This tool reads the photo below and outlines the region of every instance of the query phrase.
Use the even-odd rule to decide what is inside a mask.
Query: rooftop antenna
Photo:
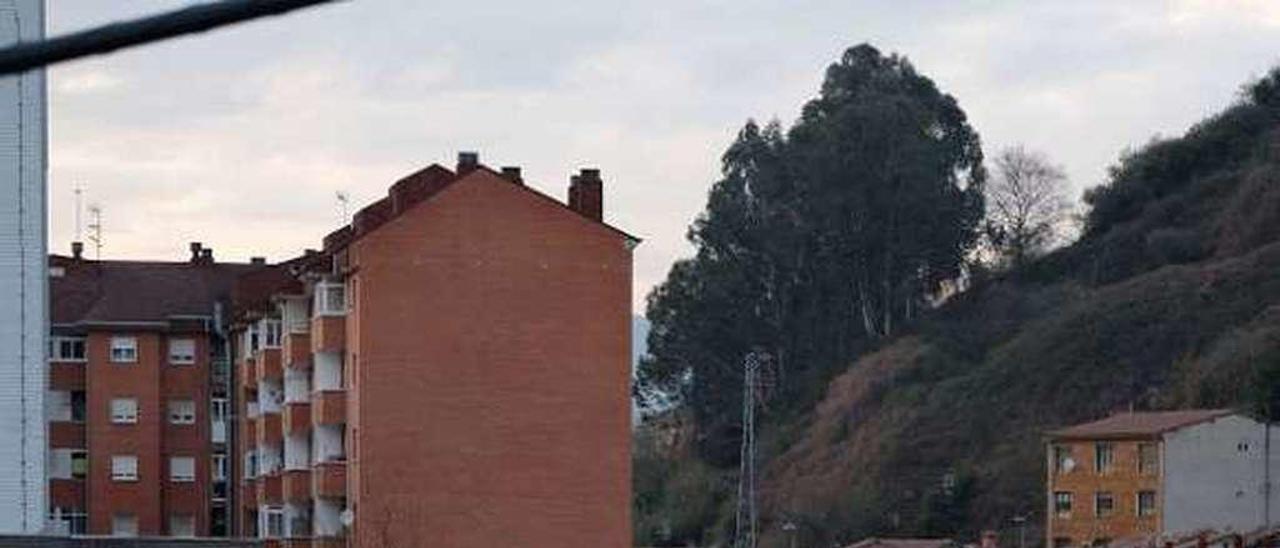
[[[102,207],[97,204],[92,204],[88,207],[91,218],[91,222],[87,227],[90,232],[88,237],[89,241],[93,243],[95,248],[95,260],[101,260],[102,236]]]
[[[349,195],[343,191],[335,191],[335,197],[339,203],[341,218],[341,224],[345,226],[349,224],[350,222],[348,210],[349,206]]]
[[[78,184],[74,187],[75,203],[75,209],[74,213],[75,225],[75,241],[82,241],[82,200],[83,188]]]

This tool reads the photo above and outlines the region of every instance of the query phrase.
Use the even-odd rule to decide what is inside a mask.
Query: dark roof
[[[464,171],[456,173],[438,164],[433,164],[399,180],[390,187],[387,196],[359,210],[353,217],[351,224],[338,229],[324,237],[323,246],[325,252],[333,252],[344,248],[352,242],[398,216],[420,202],[426,201],[454,183],[461,180],[474,171],[484,171],[500,178],[507,177],[481,164]],[[544,200],[548,200],[573,213],[579,214],[562,202],[522,183],[513,183],[518,187]],[[640,239],[604,222],[588,219],[638,243]]]
[[[1049,432],[1050,438],[1065,439],[1097,439],[1143,437],[1151,437],[1171,431],[1235,414],[1233,410],[1221,409],[1212,410],[1191,410],[1152,412],[1129,412],[1116,414],[1100,420],[1073,426]]]
[[[877,538],[873,537],[858,542],[845,547],[848,548],[940,548],[952,545],[952,541],[948,539],[923,539],[901,538]]]
[[[70,257],[55,255],[50,257],[50,266],[61,269],[61,273],[50,277],[51,324],[94,324],[121,322],[162,322],[174,318],[213,315],[215,302],[227,300],[234,282],[240,275],[262,269],[264,265],[236,263],[215,263],[77,260]]]

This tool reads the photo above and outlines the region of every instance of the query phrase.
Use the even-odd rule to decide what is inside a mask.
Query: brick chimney
[[[602,221],[603,206],[602,189],[602,182],[599,169],[580,169],[580,174],[571,176],[569,192],[569,208],[595,221]]]
[[[511,182],[519,185],[523,185],[522,172],[521,168],[517,166],[505,166],[501,168],[501,176]]]
[[[199,262],[201,257],[202,249],[202,242],[190,242],[189,247],[191,254],[190,262],[195,263]]]
[[[256,256],[250,258],[250,265],[265,265],[266,261],[265,257]]]
[[[211,248],[202,248],[200,251],[200,256],[198,260],[198,264],[209,265],[214,264],[213,249]]]
[[[470,172],[478,168],[480,164],[479,159],[479,153],[472,151],[460,151],[457,156],[456,174],[462,175]]]
[[[71,244],[72,258],[77,261],[82,259],[84,245],[83,242],[77,241],[73,241]]]

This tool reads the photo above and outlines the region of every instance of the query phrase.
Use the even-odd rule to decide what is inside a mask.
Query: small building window
[[[280,320],[268,318],[261,321],[260,331],[262,335],[262,348],[278,348],[281,346],[282,324]]]
[[[126,481],[130,482],[138,480],[138,464],[137,457],[132,455],[116,455],[111,457],[111,477],[113,481],[118,481],[122,482]]]
[[[47,419],[51,422],[68,422],[72,420],[72,413],[71,392],[62,390],[51,390],[47,393],[45,403],[47,411],[46,412]]]
[[[86,353],[86,345],[85,338],[81,337],[68,337],[56,336],[50,338],[50,361],[57,362],[63,362],[82,363],[87,360]]]
[[[1159,468],[1158,451],[1158,446],[1153,443],[1140,443],[1138,446],[1138,470],[1140,474],[1155,474]]]
[[[346,313],[345,285],[338,282],[321,282],[314,287],[313,300],[313,315],[317,316],[336,315],[342,315]]]
[[[55,507],[51,509],[49,518],[56,532],[61,535],[83,535],[87,533],[87,513],[81,509],[72,507]]]
[[[211,466],[212,480],[216,482],[223,482],[227,481],[229,477],[228,460],[226,454],[219,453],[212,455]]]
[[[170,516],[169,527],[169,534],[173,537],[191,538],[196,536],[195,527],[195,519],[194,515],[188,514],[174,514]]]
[[[1095,471],[1100,474],[1108,472],[1112,468],[1114,452],[1114,444],[1110,442],[1099,442],[1095,444]]]
[[[50,479],[83,479],[85,475],[85,468],[87,461],[87,452],[82,449],[54,448],[48,452],[48,475]]]
[[[1053,467],[1055,474],[1064,474],[1072,471],[1075,464],[1072,455],[1071,447],[1067,445],[1055,445],[1052,447],[1053,459]]]
[[[189,365],[195,363],[196,346],[195,340],[190,338],[169,339],[169,363],[176,365]]]
[[[111,400],[111,422],[117,424],[132,424],[137,422],[138,418],[138,406],[136,398],[115,398]]]
[[[83,423],[86,419],[86,409],[87,403],[86,396],[86,392],[82,390],[70,391],[71,415],[71,422]]]
[[[280,538],[284,537],[284,515],[283,508],[279,507],[268,507],[263,514],[263,529],[265,538]]]
[[[1110,492],[1103,491],[1095,493],[1095,517],[1103,517],[1111,515],[1114,510],[1114,498]]]
[[[1056,517],[1065,518],[1071,516],[1073,499],[1073,493],[1065,491],[1054,492],[1054,513]]]
[[[195,481],[195,459],[192,457],[170,457],[169,465],[170,469],[170,480],[173,482],[191,482]]]
[[[110,341],[110,360],[114,363],[135,363],[137,360],[137,339],[134,337],[112,337]]]
[[[195,423],[196,406],[194,401],[190,400],[170,400],[168,403],[169,423],[177,425],[190,425]]]
[[[1137,514],[1142,517],[1155,516],[1157,507],[1156,496],[1155,491],[1147,490],[1137,492]]]
[[[222,422],[227,420],[227,416],[229,404],[227,398],[211,398],[211,420],[215,422]]]
[[[118,513],[113,515],[112,520],[112,536],[123,537],[133,537],[137,536],[138,531],[136,514]]]
[[[86,479],[88,471],[88,452],[85,450],[78,449],[71,452],[71,477],[74,479]]]

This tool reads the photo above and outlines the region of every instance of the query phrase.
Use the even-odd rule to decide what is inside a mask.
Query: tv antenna
[[[91,221],[87,227],[90,232],[88,240],[94,244],[95,250],[95,260],[101,260],[101,249],[103,244],[102,233],[102,207],[97,204],[92,204],[88,207]]]
[[[74,190],[75,201],[74,199],[75,241],[82,241],[82,200],[83,188],[78,184],[75,185]]]
[[[349,211],[349,195],[343,191],[335,191],[335,197],[339,203],[341,219],[341,224],[345,226],[350,223],[348,209]]]

